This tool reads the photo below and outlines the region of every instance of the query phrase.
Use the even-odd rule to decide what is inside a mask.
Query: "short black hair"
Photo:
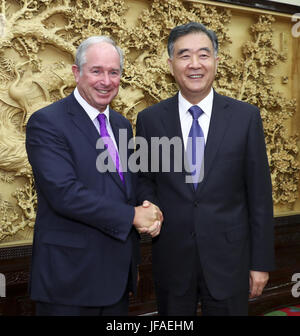
[[[172,29],[169,36],[168,41],[167,47],[169,56],[171,58],[173,57],[174,49],[174,45],[177,39],[183,36],[193,33],[203,33],[207,35],[211,41],[216,55],[218,52],[218,40],[217,36],[213,30],[210,30],[206,28],[203,24],[195,22],[191,22],[186,24],[178,26]]]

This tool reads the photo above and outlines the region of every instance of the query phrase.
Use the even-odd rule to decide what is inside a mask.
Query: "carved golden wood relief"
[[[263,118],[268,154],[272,175],[274,207],[276,211],[299,211],[299,140],[292,124],[299,122],[296,111],[296,100],[300,100],[295,89],[295,56],[297,51],[292,43],[299,44],[291,35],[291,20],[287,17],[278,17],[274,14],[243,10],[223,5],[212,6],[199,1],[168,0],[126,0],[1,0],[0,5],[0,204],[0,245],[31,242],[37,201],[32,174],[25,152],[25,126],[31,114],[38,109],[68,95],[74,88],[75,84],[71,70],[76,48],[82,40],[92,35],[111,35],[125,51],[125,65],[119,96],[113,101],[113,107],[129,119],[134,127],[137,113],[146,106],[173,95],[177,89],[167,65],[166,40],[171,29],[176,25],[190,21],[200,21],[217,32],[220,44],[220,62],[215,87],[217,92],[258,105]]]

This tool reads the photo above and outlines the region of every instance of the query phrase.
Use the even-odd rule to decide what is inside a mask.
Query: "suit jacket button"
[[[199,202],[197,201],[194,202],[194,207],[198,207],[199,206]]]
[[[196,237],[196,233],[195,232],[191,232],[191,235],[193,238]]]

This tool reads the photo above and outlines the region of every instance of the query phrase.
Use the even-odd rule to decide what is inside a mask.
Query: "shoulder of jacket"
[[[258,111],[260,109],[255,105],[254,105],[245,101],[240,100],[227,96],[216,93],[217,100],[218,99],[222,99],[228,104],[231,106],[237,107],[238,106],[240,108],[250,110],[254,110]]]
[[[167,109],[169,105],[173,103],[177,100],[177,95],[170,97],[154,104],[147,107],[138,114],[142,116],[146,115],[151,114],[152,118],[154,114],[160,114],[166,107]]]

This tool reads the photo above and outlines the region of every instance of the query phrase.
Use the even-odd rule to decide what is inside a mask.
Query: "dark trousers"
[[[41,302],[36,302],[36,315],[39,316],[128,316],[129,298],[127,289],[126,292],[123,296],[120,301],[110,306],[96,307],[70,306],[66,305],[56,304]]]
[[[211,296],[206,284],[202,271],[198,255],[197,256],[197,261],[193,273],[192,279],[186,292],[180,296],[174,295],[171,290],[159,287],[159,282],[156,286],[156,291],[158,307],[158,314],[161,316],[193,316],[197,315],[197,309],[200,301],[201,307],[201,316],[244,316],[248,315],[248,299],[249,293],[248,288],[244,291],[233,296],[225,300],[216,300]]]

